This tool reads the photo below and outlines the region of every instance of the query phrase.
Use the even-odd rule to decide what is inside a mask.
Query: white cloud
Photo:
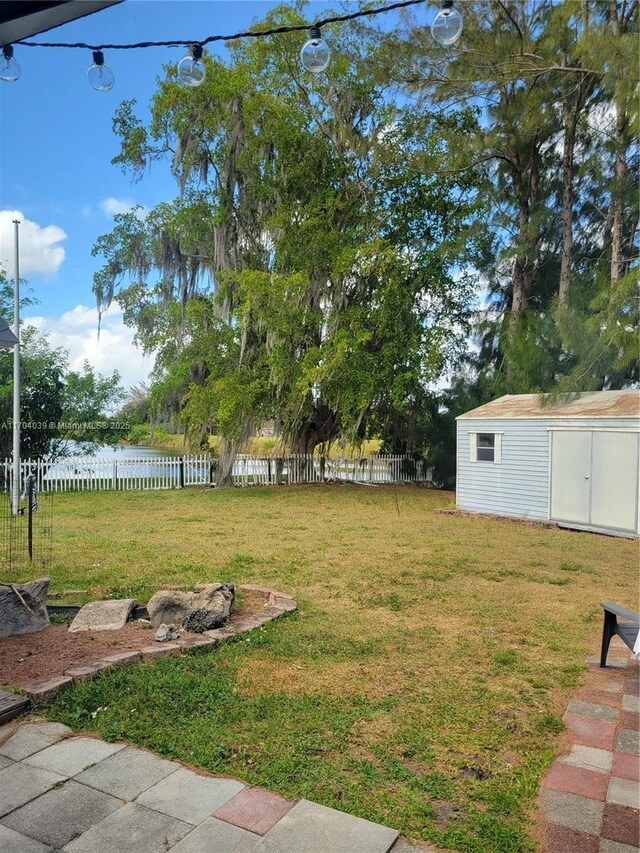
[[[46,317],[38,316],[26,317],[24,322],[37,328],[48,335],[51,346],[64,347],[69,353],[69,369],[81,370],[86,359],[100,373],[109,374],[115,369],[119,372],[125,389],[147,381],[153,363],[133,343],[133,330],[124,325],[121,312],[115,310],[103,316],[98,339],[98,310],[81,304],[59,317]]]
[[[120,199],[113,197],[108,197],[100,201],[99,205],[101,209],[107,216],[111,218],[118,214],[123,214],[131,211],[138,205],[132,198],[124,198]],[[141,209],[137,212],[138,217],[142,219],[146,214],[147,210],[144,206],[140,206]]]
[[[46,276],[54,276],[65,258],[65,249],[57,245],[68,237],[65,231],[56,225],[43,226],[26,218],[19,210],[0,210],[0,263],[11,276],[13,273],[15,261],[14,242],[15,230],[13,220],[19,220],[20,275],[39,274]]]

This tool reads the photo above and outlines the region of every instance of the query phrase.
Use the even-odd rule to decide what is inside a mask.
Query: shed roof
[[[458,419],[520,418],[535,419],[560,418],[640,418],[640,390],[619,390],[582,393],[567,401],[548,406],[543,406],[543,396],[538,394],[506,395],[461,415]]]

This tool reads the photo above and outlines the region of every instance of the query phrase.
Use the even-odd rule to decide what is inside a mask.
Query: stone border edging
[[[22,688],[24,692],[29,698],[32,706],[39,707],[50,704],[62,689],[75,683],[91,679],[96,674],[112,667],[160,659],[192,648],[205,647],[212,647],[227,641],[240,634],[248,632],[297,609],[297,603],[292,596],[272,589],[244,583],[238,589],[260,595],[268,604],[260,611],[235,624],[204,632],[201,636],[173,642],[147,646],[137,651],[125,651],[67,669],[63,675],[49,676],[30,682]]]

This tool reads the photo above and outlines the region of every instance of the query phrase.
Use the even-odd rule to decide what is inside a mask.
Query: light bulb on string
[[[440,10],[435,17],[431,25],[431,32],[434,40],[443,46],[449,46],[456,42],[460,37],[463,27],[463,20],[461,15],[453,6],[453,0],[442,0]]]
[[[330,49],[326,42],[322,39],[319,26],[312,26],[309,30],[309,37],[303,46],[300,53],[301,61],[305,69],[313,73],[321,73],[327,68],[331,53]]]
[[[19,78],[21,73],[21,69],[20,65],[13,55],[13,45],[6,45],[2,47],[2,57],[0,60],[0,80],[7,82],[16,82]]]
[[[201,58],[203,51],[202,45],[195,43],[188,46],[189,53],[178,63],[177,71],[179,82],[186,87],[196,87],[200,85],[204,82],[206,74],[206,68]]]
[[[109,67],[104,64],[104,57],[102,51],[97,50],[93,52],[93,63],[88,70],[87,74],[90,85],[97,91],[109,91],[113,88],[115,81],[115,77],[113,72]]]

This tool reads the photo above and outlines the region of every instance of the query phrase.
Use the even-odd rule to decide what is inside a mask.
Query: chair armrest
[[[605,602],[600,605],[605,611],[637,623],[640,622],[640,614],[631,611],[613,602]]]

